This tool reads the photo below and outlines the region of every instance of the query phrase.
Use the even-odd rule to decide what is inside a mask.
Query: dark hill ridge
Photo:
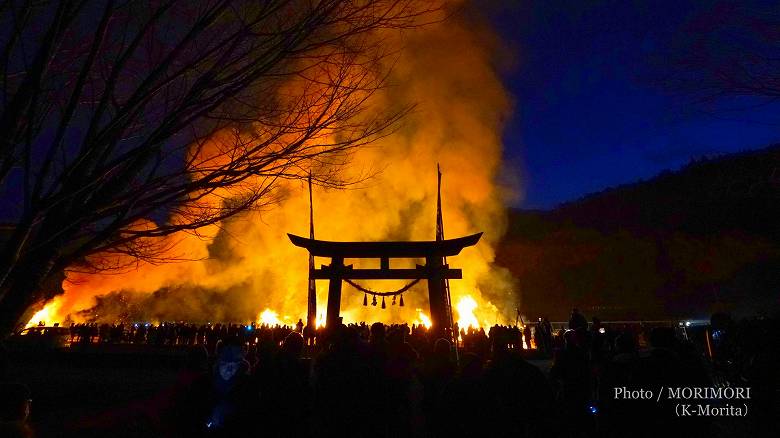
[[[694,161],[678,171],[664,173],[650,180],[608,189],[548,211],[510,211],[508,233],[497,254],[497,263],[506,267],[518,278],[523,310],[529,317],[546,314],[557,319],[564,317],[572,306],[582,307],[588,314],[614,319],[637,318],[703,317],[715,310],[729,310],[741,313],[776,312],[780,298],[780,145],[764,149]]]

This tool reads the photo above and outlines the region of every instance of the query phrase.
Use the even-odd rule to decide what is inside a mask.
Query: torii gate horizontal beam
[[[313,255],[319,257],[362,258],[419,258],[456,256],[463,248],[475,245],[481,237],[483,233],[479,233],[459,238],[437,241],[403,241],[357,242],[339,242],[310,239],[290,234],[288,235],[292,243],[296,246],[307,249]]]
[[[326,279],[376,279],[374,280],[395,279],[403,280],[412,279],[443,278],[450,279],[462,279],[462,269],[451,269],[446,265],[432,270],[424,266],[420,266],[410,269],[352,269],[351,265],[339,269],[335,271],[328,266],[324,266],[320,269],[315,269],[311,271],[311,278],[319,280]]]

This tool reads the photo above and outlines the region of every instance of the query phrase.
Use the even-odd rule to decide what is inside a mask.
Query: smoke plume
[[[477,302],[476,319],[483,325],[513,320],[518,297],[508,272],[494,265],[495,246],[505,232],[504,194],[496,182],[502,163],[501,125],[511,110],[511,101],[496,71],[499,43],[494,35],[466,9],[442,11],[442,21],[402,33],[384,32],[380,37],[399,48],[387,86],[374,96],[374,104],[398,107],[414,102],[414,109],[393,134],[357,151],[342,170],[347,178],[372,177],[345,191],[314,187],[315,237],[325,240],[431,240],[435,239],[436,200],[436,163],[440,163],[443,174],[442,196],[445,237],[452,238],[483,231],[481,243],[448,260],[451,266],[463,269],[463,280],[451,280],[453,304],[469,295]],[[122,274],[89,274],[69,272],[63,286],[66,293],[55,300],[57,319],[125,320],[254,321],[265,308],[274,310],[284,322],[292,323],[305,316],[307,305],[307,252],[290,244],[286,233],[308,236],[309,216],[308,189],[296,180],[279,186],[280,203],[264,211],[246,213],[196,235],[184,234],[167,237],[176,256],[193,261],[163,264],[142,263]],[[360,320],[394,322],[418,320],[418,307],[427,312],[427,293],[424,281],[405,294],[405,306],[363,307],[363,294],[344,284],[342,310],[345,321]],[[405,282],[376,281],[359,283],[376,290],[396,290]],[[318,281],[318,314],[325,314],[328,283]],[[392,267],[410,267],[421,261],[392,260]],[[317,260],[318,266],[328,260]]]

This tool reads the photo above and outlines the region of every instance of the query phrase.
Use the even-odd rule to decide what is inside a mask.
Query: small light
[[[688,327],[692,324],[691,323],[690,321],[686,321],[685,324],[686,327]]]

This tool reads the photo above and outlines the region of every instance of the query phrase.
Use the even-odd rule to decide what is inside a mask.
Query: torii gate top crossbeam
[[[454,256],[460,253],[463,248],[475,245],[482,236],[482,232],[460,238],[437,241],[393,241],[371,242],[339,242],[310,239],[290,234],[288,235],[292,243],[296,246],[307,249],[313,256],[337,258],[420,258]]]

